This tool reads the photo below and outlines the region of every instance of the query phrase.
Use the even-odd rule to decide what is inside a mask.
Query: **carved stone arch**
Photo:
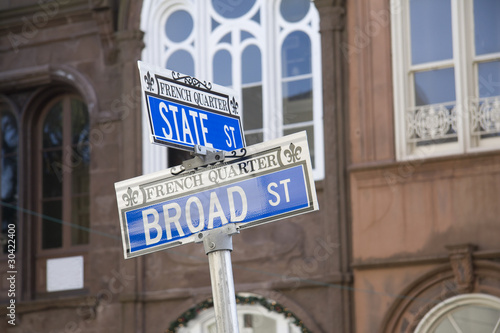
[[[22,107],[20,111],[22,116],[21,121],[22,124],[28,124],[33,114],[29,111],[35,109],[56,94],[64,92],[69,92],[77,94],[81,97],[87,106],[91,121],[98,121],[108,115],[98,113],[98,99],[92,83],[86,76],[70,66],[64,65],[42,65],[4,72],[2,78],[0,78],[0,89],[10,92],[23,91],[23,98]]]
[[[411,284],[402,292],[400,297],[394,302],[387,312],[378,331],[382,333],[408,333],[413,332],[427,312],[445,300],[458,295],[470,293],[481,293],[500,297],[500,264],[486,260],[473,262],[473,271],[472,273],[473,277],[468,288],[463,288],[463,283],[453,263],[453,253],[450,257],[451,263],[443,264],[426,273]]]
[[[0,107],[6,106],[11,112],[13,112],[16,118],[16,121],[20,122],[19,121],[19,115],[20,111],[18,106],[9,96],[2,94],[0,94]]]
[[[117,31],[134,30],[140,30],[140,25],[141,11],[143,6],[144,0],[125,0],[120,2],[118,11],[117,24]]]
[[[82,98],[86,105],[90,116],[91,122],[99,121],[101,117],[105,117],[108,115],[101,115],[98,111],[98,98],[93,85],[90,81],[84,74],[69,66],[63,65],[59,66],[51,66],[50,76],[54,84],[63,84],[74,89],[77,94]]]

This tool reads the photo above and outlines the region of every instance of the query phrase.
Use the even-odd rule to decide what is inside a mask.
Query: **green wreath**
[[[236,303],[244,305],[253,305],[258,304],[270,311],[278,313],[283,315],[287,318],[292,318],[294,324],[300,328],[302,333],[312,333],[295,314],[287,309],[287,308],[276,302],[270,302],[264,298],[252,296],[243,297],[243,296],[236,295]],[[199,313],[214,306],[212,298],[210,298],[205,301],[200,303],[189,309],[172,322],[169,327],[164,333],[177,333],[178,329],[187,325],[188,321],[195,319]]]

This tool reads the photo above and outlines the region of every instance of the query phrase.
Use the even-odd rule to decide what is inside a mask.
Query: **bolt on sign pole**
[[[237,333],[239,332],[234,285],[231,260],[232,242],[232,235],[239,232],[233,223],[222,228],[203,233],[198,233],[198,238],[195,242],[203,242],[205,251],[208,256],[213,298],[217,331],[219,333]]]

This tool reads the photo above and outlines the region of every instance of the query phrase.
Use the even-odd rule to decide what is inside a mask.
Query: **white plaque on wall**
[[[75,257],[70,257],[51,259],[47,259],[47,291],[50,292],[79,289],[84,288],[84,261],[83,256],[73,256]]]

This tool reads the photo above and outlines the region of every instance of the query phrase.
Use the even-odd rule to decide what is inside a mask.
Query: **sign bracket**
[[[207,147],[199,145],[195,145],[194,150],[191,154],[195,156],[194,158],[187,160],[182,162],[183,169],[186,170],[196,169],[202,167],[224,161],[225,157],[225,152],[217,150]]]
[[[214,229],[209,231],[203,232],[198,233],[194,242],[197,243],[203,242],[205,251],[207,255],[212,252],[220,250],[226,250],[233,251],[232,242],[232,235],[240,233],[238,229],[235,224],[231,223],[226,225],[225,227]]]
[[[205,232],[198,233],[194,243],[203,242],[205,251],[208,256],[213,298],[217,329],[217,332],[239,332],[234,284],[231,259],[230,253],[233,249],[232,242],[232,235],[239,233],[238,227],[231,223],[223,227]]]

